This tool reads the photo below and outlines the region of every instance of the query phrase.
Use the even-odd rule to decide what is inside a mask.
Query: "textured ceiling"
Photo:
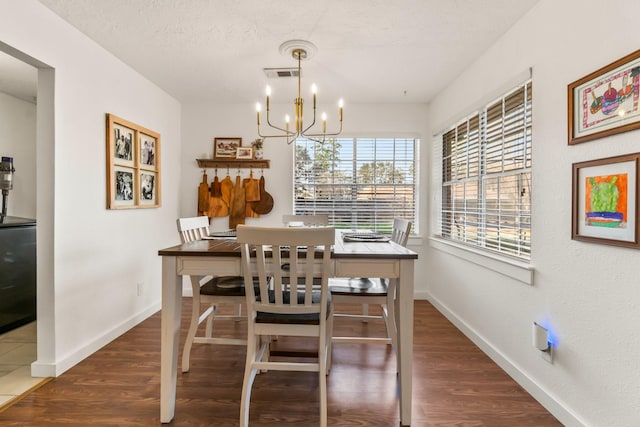
[[[295,79],[273,81],[264,75],[262,68],[297,66],[295,60],[279,54],[278,46],[291,38],[312,41],[318,49],[314,57],[303,63],[303,93],[313,83],[317,83],[319,100],[328,102],[343,97],[346,103],[390,103],[427,102],[472,62],[539,0],[177,0],[39,0],[45,5],[91,38],[182,102],[243,103],[261,100],[267,82],[273,87],[273,102],[290,102],[295,95]]]

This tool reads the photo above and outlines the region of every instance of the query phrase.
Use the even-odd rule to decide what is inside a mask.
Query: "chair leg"
[[[236,319],[236,322],[240,322],[241,321],[240,317],[242,317],[242,308],[243,308],[242,304],[238,304],[237,309],[237,313],[238,319]]]
[[[194,338],[198,327],[199,321],[200,302],[199,295],[199,288],[198,292],[193,294],[192,301],[192,312],[190,324],[188,332],[185,340],[185,344],[183,349],[182,360],[182,372],[184,373],[189,371],[190,367],[190,354]]]
[[[387,297],[387,302],[386,306],[387,310],[387,315],[385,318],[385,322],[388,336],[391,340],[393,350],[397,352],[397,328],[395,320],[396,306],[396,300],[395,296],[396,286],[396,279],[389,279]]]
[[[332,311],[329,315],[327,323],[326,352],[326,376],[330,373],[332,361],[332,353],[333,345],[332,347],[333,337],[333,325],[334,317]]]
[[[215,316],[217,313],[217,305],[213,304],[210,305],[211,313],[207,318],[205,333],[206,337],[211,338],[213,335],[213,324]]]
[[[363,316],[367,316],[369,315],[368,304],[362,304],[362,314]],[[362,320],[363,323],[368,323],[368,319],[364,318]]]
[[[318,349],[319,380],[320,418],[320,427],[326,427],[328,422],[327,393],[327,368],[329,355],[329,351],[331,339],[328,335],[329,329],[327,324],[327,330],[324,336],[320,336],[320,341]]]
[[[253,366],[253,362],[257,356],[257,348],[260,346],[258,342],[259,338],[252,334],[252,331],[249,331],[249,338],[247,342],[247,348],[245,368],[240,409],[240,427],[249,427],[249,414],[250,400],[252,387],[257,371]]]

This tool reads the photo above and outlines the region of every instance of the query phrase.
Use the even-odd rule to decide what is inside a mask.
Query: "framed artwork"
[[[640,128],[640,49],[568,85],[568,145],[576,144],[607,136]]]
[[[160,138],[159,134],[111,114],[107,114],[106,138],[107,156],[107,209],[122,209],[160,207]]]
[[[139,202],[141,205],[145,205],[156,206],[157,204],[156,198],[157,200],[156,186],[157,176],[156,172],[152,172],[142,169],[139,172],[139,179],[138,181],[140,185],[139,194],[140,199]]]
[[[236,159],[246,159],[250,160],[253,159],[253,149],[250,147],[238,147],[237,150],[236,155]]]
[[[140,134],[140,151],[139,155],[140,161],[140,167],[146,169],[155,170],[156,164],[157,149],[158,147],[157,138],[151,135],[148,135],[142,132]]]
[[[223,138],[216,137],[214,140],[214,159],[235,159],[237,154],[237,149],[241,146],[242,138]]]
[[[640,247],[638,236],[638,186],[640,182],[638,176],[638,167],[640,160],[640,153],[631,154],[573,164],[573,178],[572,239],[611,245],[636,248]]]
[[[112,138],[110,142],[114,164],[132,167],[134,166],[134,136],[135,130],[124,125],[123,124],[114,122],[112,130]]]
[[[111,207],[112,209],[121,208],[130,208],[135,206],[134,197],[135,173],[133,168],[126,167],[115,165],[109,179],[110,193],[112,194]]]

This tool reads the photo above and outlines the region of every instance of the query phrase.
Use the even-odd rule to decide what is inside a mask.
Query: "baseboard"
[[[160,310],[161,305],[159,300],[141,312],[136,314],[120,324],[116,327],[93,340],[62,359],[52,363],[44,363],[37,360],[31,364],[31,373],[33,377],[57,377],[89,356],[124,333],[128,331]]]
[[[513,379],[529,393],[544,407],[565,426],[570,427],[582,427],[587,424],[582,422],[579,418],[525,373],[512,363],[507,357],[485,340],[471,327],[465,322],[458,317],[445,305],[431,295],[426,298],[416,298],[427,300],[477,346],[486,354]]]

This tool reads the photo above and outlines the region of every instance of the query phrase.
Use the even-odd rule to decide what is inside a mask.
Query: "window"
[[[442,137],[442,192],[441,229],[442,237],[524,259],[530,259],[531,215],[532,82],[530,80],[487,106],[481,112],[474,114],[450,128]]]
[[[294,214],[328,214],[330,223],[338,228],[359,228],[391,233],[393,217],[408,219],[414,223],[414,233],[416,224],[416,161],[418,141],[414,139],[388,138],[335,138],[322,143],[306,139],[298,139],[295,143],[294,201]]]

